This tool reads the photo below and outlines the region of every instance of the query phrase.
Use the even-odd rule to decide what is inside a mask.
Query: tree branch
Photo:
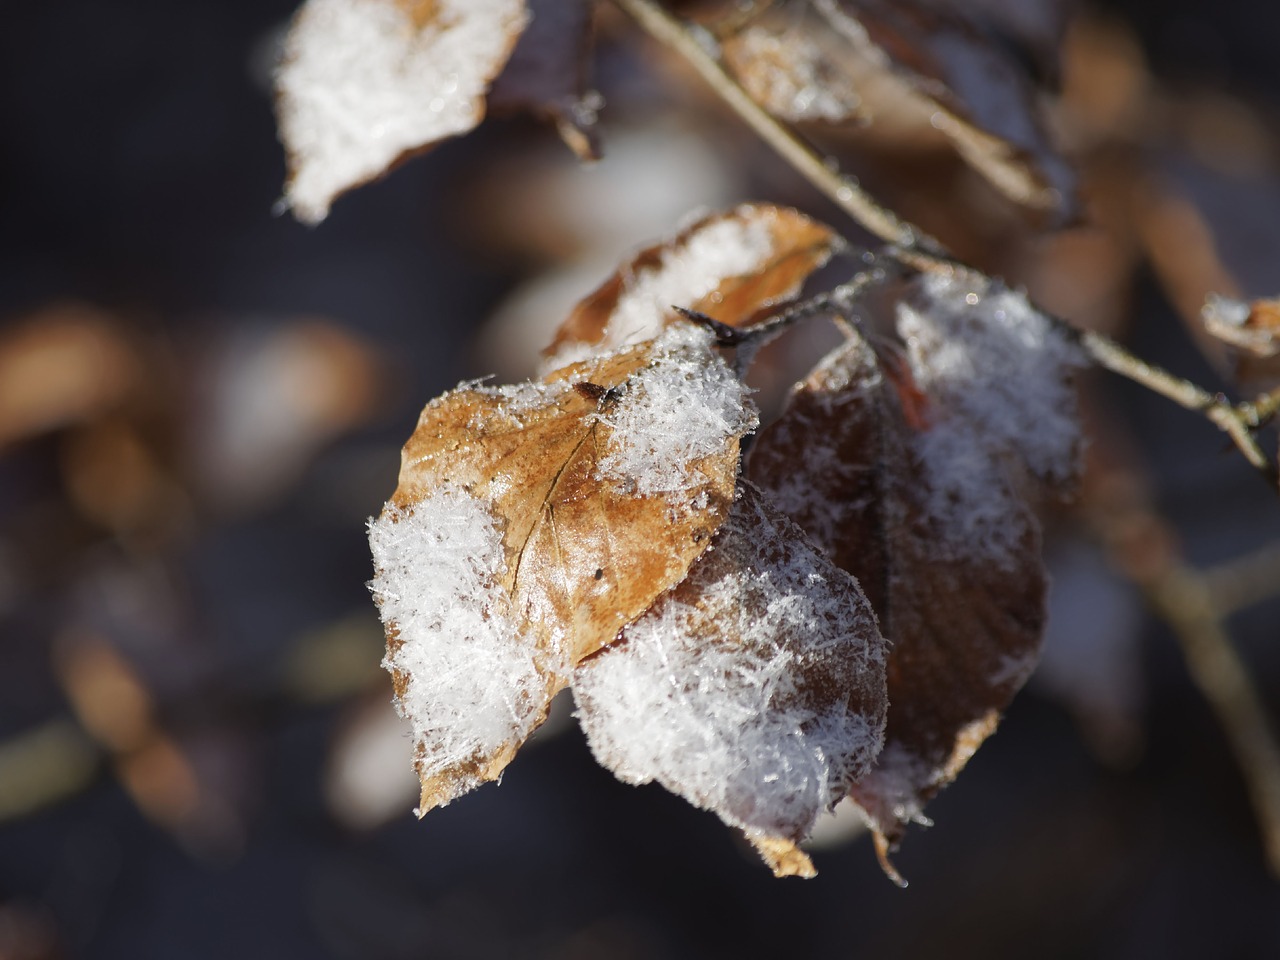
[[[922,271],[950,273],[967,267],[956,259],[935,239],[875,201],[861,186],[792,130],[763,109],[724,68],[711,49],[715,41],[709,37],[705,45],[693,27],[677,19],[652,0],[612,0],[656,40],[683,57],[742,119],[816,188],[869,232],[892,246],[895,257]],[[1250,403],[1232,404],[1223,397],[1138,358],[1116,342],[1093,331],[1083,331],[1046,311],[1039,311],[1071,336],[1096,363],[1204,416],[1228,434],[1247,461],[1265,477],[1272,487],[1280,491],[1280,466],[1271,460],[1257,442],[1252,432],[1280,409],[1280,390]]]

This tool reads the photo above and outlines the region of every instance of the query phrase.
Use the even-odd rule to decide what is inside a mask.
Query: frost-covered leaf
[[[685,580],[624,631],[620,641],[579,666],[573,681],[581,719],[595,756],[623,780],[639,784],[654,780],[743,830],[778,875],[814,875],[811,863],[795,845],[809,834],[817,818],[845,795],[849,783],[866,772],[881,746],[885,712],[885,649],[872,612],[856,581],[836,567],[750,484],[742,484],[739,498],[711,549],[696,562]]]
[[[613,641],[619,630],[646,610],[657,596],[682,579],[727,516],[736,481],[739,439],[757,423],[746,389],[716,354],[710,333],[685,323],[646,343],[561,370],[547,381],[506,387],[464,385],[427,405],[404,451],[399,487],[369,531],[376,571],[372,587],[388,631],[388,656],[400,707],[413,724],[424,811],[498,776],[528,734],[544,719],[552,696],[567,683],[573,664]]]
[[[1062,385],[1072,353],[1019,296],[989,284],[981,294],[959,280],[925,279],[913,307],[899,306],[899,325],[912,350],[906,357],[888,353],[883,360],[858,336],[828,356],[796,390],[784,415],[760,436],[746,470],[837,564],[859,578],[891,646],[888,668],[889,713],[885,747],[871,772],[849,788],[875,830],[882,857],[912,819],[922,821],[925,802],[954,778],[986,736],[1036,663],[1044,620],[1045,580],[1038,523],[1009,478],[1010,465],[1057,484],[1072,475],[1078,441],[1071,417],[1075,403]]]
[[[936,128],[947,136],[967,162],[1010,198],[1029,207],[1067,215],[1074,206],[1075,177],[1053,147],[1040,121],[1036,89],[1019,55],[992,33],[993,28],[1027,38],[1034,34],[1041,49],[1053,30],[1050,16],[1019,22],[962,4],[921,0],[795,0],[769,5],[762,16],[744,19],[721,40],[725,63],[754,98],[775,115],[794,122],[815,121],[839,125],[875,123],[882,119]],[[1054,67],[1042,49],[1036,54],[1046,73]]]
[[[277,78],[279,128],[288,156],[290,173],[285,199],[298,218],[312,224],[324,219],[335,196],[385,173],[395,162],[440,140],[472,129],[484,117],[486,88],[506,63],[527,19],[524,0],[307,0],[291,24]]]
[[[544,116],[554,122],[563,140],[583,160],[599,160],[600,152],[595,129],[596,115],[600,98],[589,89],[589,57],[591,46],[591,7],[586,0],[527,0],[529,23],[516,46],[506,67],[494,82],[488,98],[493,110],[520,109]]]
[[[709,313],[730,326],[743,325],[762,310],[795,297],[806,279],[828,260],[840,239],[828,228],[790,208],[761,204],[743,204],[732,210],[703,217],[671,239],[642,250],[575,308],[546,351],[550,366],[653,337],[678,317],[672,305]]]

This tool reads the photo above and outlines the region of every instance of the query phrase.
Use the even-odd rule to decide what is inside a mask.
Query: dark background
[[[556,246],[511,239],[539,226],[482,201],[487,187],[519,188],[521,150],[572,179],[574,162],[532,121],[498,121],[343,199],[316,230],[272,213],[285,173],[265,83],[274,33],[293,11],[290,0],[243,2],[65,2],[7,5],[0,38],[0,319],[15,330],[35,311],[72,300],[101,308],[152,361],[140,434],[185,496],[182,514],[121,529],[84,515],[65,491],[73,424],[19,440],[0,453],[0,738],[16,738],[73,713],[55,652],[70,630],[96,629],[145,681],[160,725],[179,746],[223,819],[212,826],[147,814],[101,747],[82,786],[0,821],[0,957],[481,957],[930,956],[1267,957],[1280,955],[1280,889],[1268,872],[1244,787],[1222,736],[1163,626],[1138,614],[1126,637],[1142,681],[1128,703],[1141,743],[1118,762],[1092,743],[1048,684],[1025,691],[958,782],[929,807],[937,826],[910,835],[897,861],[912,886],[900,892],[881,876],[866,838],[816,853],[816,881],[775,881],[721,823],[657,788],[624,787],[595,764],[575,728],[538,739],[503,780],[419,822],[404,811],[368,830],[337,813],[324,785],[342,735],[391,696],[386,676],[356,665],[330,696],[297,695],[288,671],[319,635],[378,659],[380,628],[363,582],[371,575],[362,524],[394,486],[398,451],[425,399],[501,364],[476,346],[480,323],[510,290],[554,259]],[[352,339],[377,371],[375,399],[309,449],[293,475],[232,499],[199,477],[203,403],[235,383],[218,361],[305,316],[321,316]],[[1273,497],[1196,417],[1114,380],[1097,387],[1108,416],[1124,424],[1155,479],[1155,496],[1198,564],[1221,561],[1280,535]],[[1113,3],[1137,34],[1161,83],[1244,97],[1269,124],[1280,104],[1280,11],[1263,3]],[[1150,273],[1137,271],[1127,332],[1139,352],[1214,384]],[[1233,633],[1268,704],[1280,703],[1280,608],[1273,599],[1232,619]],[[825,209],[779,166],[709,137],[705,149],[737,177],[729,189]],[[625,59],[600,74],[611,108],[663,113],[666,94]],[[1280,248],[1280,219],[1264,218],[1245,244],[1258,261]],[[1067,660],[1073,631],[1103,631],[1096,613],[1063,611]],[[1131,613],[1136,601],[1101,574]]]

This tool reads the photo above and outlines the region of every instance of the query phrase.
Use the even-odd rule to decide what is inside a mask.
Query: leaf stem
[[[953,257],[937,240],[880,204],[829,159],[761,107],[725,69],[713,52],[715,38],[700,39],[696,28],[671,15],[654,0],[612,0],[658,42],[682,56],[740,118],[815,187],[865,229],[891,246],[894,257],[922,271],[950,273],[967,267]],[[1249,463],[1275,488],[1280,491],[1280,466],[1268,457],[1254,438],[1253,430],[1280,411],[1280,390],[1249,403],[1233,405],[1223,397],[1138,358],[1116,342],[1096,332],[1081,330],[1064,320],[1041,310],[1051,321],[1069,334],[1096,363],[1190,410],[1200,412],[1228,435]]]

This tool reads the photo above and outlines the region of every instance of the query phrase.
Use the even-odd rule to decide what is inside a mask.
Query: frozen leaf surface
[[[883,360],[859,337],[829,355],[794,393],[784,415],[759,437],[747,470],[840,566],[859,578],[891,646],[888,667],[889,708],[885,747],[872,770],[849,787],[874,829],[882,857],[936,792],[956,777],[1035,666],[1044,622],[1045,580],[1038,523],[1008,477],[1010,464],[1055,483],[1072,475],[1078,439],[1073,425],[1074,401],[1064,386],[1073,353],[1047,329],[1038,328],[1022,297],[956,280],[922,280],[916,307],[900,306],[899,320],[910,347],[908,357],[888,353]]]
[[[386,665],[393,673],[400,707],[414,725],[423,812],[497,776],[529,733],[543,720],[552,696],[567,683],[573,665],[613,641],[620,629],[647,609],[657,596],[681,580],[727,516],[736,481],[739,439],[757,424],[746,390],[715,352],[710,333],[685,323],[646,343],[558,371],[550,381],[505,387],[465,385],[427,405],[403,453],[400,485],[369,531],[376,572],[372,586],[389,635]]]
[[[812,864],[795,846],[845,793],[849,782],[864,774],[880,749],[884,720],[884,645],[869,605],[855,581],[818,551],[803,533],[748,484],[742,484],[740,497],[709,551],[696,562],[687,578],[623,633],[620,642],[580,665],[573,679],[581,720],[597,759],[625,781],[638,784],[654,780],[743,830],[777,874],[813,875]]]
[[[335,196],[385,173],[395,162],[442,139],[469,131],[484,117],[486,88],[505,64],[527,20],[524,0],[309,0],[298,11],[285,42],[284,58],[277,75],[279,129],[288,155],[290,172],[285,199],[300,220],[314,224],[325,218]]]
[[[672,305],[705,312],[732,326],[742,325],[763,309],[795,297],[806,279],[827,261],[839,241],[833,231],[792,209],[762,204],[742,204],[730,211],[701,218],[670,240],[642,250],[574,309],[546,352],[550,366],[653,337],[678,317]]]

